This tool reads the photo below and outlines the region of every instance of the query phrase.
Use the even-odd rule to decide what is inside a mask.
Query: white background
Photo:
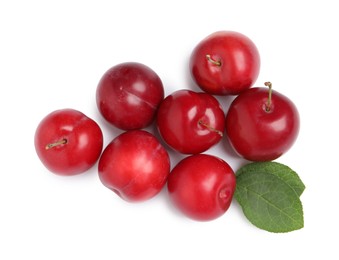
[[[313,257],[317,259],[338,259],[338,187],[339,175],[337,167],[338,155],[338,71],[339,50],[338,27],[339,21],[337,1],[213,1],[36,1],[12,1],[0,1],[0,139],[0,259],[227,259],[292,259]],[[210,222],[194,222],[179,214],[170,204],[165,190],[152,200],[137,204],[124,202],[99,182],[96,167],[85,174],[73,177],[61,177],[48,172],[40,162],[34,150],[33,139],[36,126],[45,115],[59,108],[76,108],[97,121],[103,129],[106,144],[120,132],[107,124],[98,113],[95,102],[96,86],[102,74],[110,67],[120,62],[133,61],[144,63],[156,71],[163,81],[168,96],[175,89],[188,88],[195,89],[188,72],[188,59],[193,48],[205,36],[217,30],[234,30],[245,34],[255,42],[261,54],[261,71],[255,86],[262,86],[265,81],[271,81],[275,89],[292,99],[298,107],[301,117],[301,130],[297,141],[290,151],[276,161],[289,165],[298,173],[307,187],[301,198],[304,206],[305,228],[285,234],[274,234],[255,228],[247,220],[235,201],[223,217]],[[222,157],[236,170],[246,162],[236,157],[227,146],[220,144],[207,152]],[[226,110],[232,98],[219,98]],[[179,158],[171,153],[173,166]]]

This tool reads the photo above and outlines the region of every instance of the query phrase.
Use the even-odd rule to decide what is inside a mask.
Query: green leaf
[[[297,173],[287,166],[283,164],[276,162],[256,162],[254,163],[250,163],[246,165],[241,168],[236,172],[237,176],[238,176],[245,172],[261,172],[269,174],[274,174],[291,187],[300,196],[303,192],[305,188],[304,184],[299,177]]]
[[[237,187],[234,195],[236,199],[241,206],[245,215],[249,220],[253,224],[259,228],[272,232],[288,232],[302,228],[304,225],[302,204],[299,197],[305,187],[296,173],[286,166],[273,162],[267,162],[263,163],[253,163],[243,167],[237,171]]]

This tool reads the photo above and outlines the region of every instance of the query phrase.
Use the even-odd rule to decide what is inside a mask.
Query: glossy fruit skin
[[[253,161],[270,161],[276,159],[289,150],[297,138],[299,132],[300,122],[298,110],[292,101],[278,92],[273,90],[270,111],[266,111],[268,96],[268,89],[261,87],[249,89],[241,93],[231,104],[226,116],[226,133],[231,144],[238,154],[248,160]]]
[[[99,111],[106,120],[118,128],[125,130],[140,129],[150,125],[153,121],[158,107],[164,96],[164,90],[162,82],[158,75],[150,68],[143,64],[135,62],[125,62],[112,67],[103,75],[97,87],[96,96],[96,100]]]
[[[231,31],[218,31],[208,36],[197,45],[191,54],[189,66],[192,77],[199,87],[206,92],[215,95],[236,95],[252,86],[256,80],[258,76],[260,68],[260,58],[258,50],[254,43],[246,36],[237,32]],[[207,59],[206,55],[210,55],[211,60],[221,62],[217,65]]]
[[[201,221],[209,221],[217,218],[224,214],[230,206],[236,185],[236,180],[235,175],[231,167],[226,162],[219,158],[208,154],[197,154],[185,158],[174,167],[169,176],[167,184],[168,192],[171,202],[184,214],[191,219]]]
[[[57,174],[66,176],[79,174],[84,172],[93,166],[99,158],[103,147],[103,135],[101,130],[96,122],[79,111],[72,109],[62,109],[54,111],[46,116],[39,124],[36,130],[34,139],[35,147],[37,154],[44,166],[52,172]],[[60,144],[48,149],[46,146],[61,140],[67,140],[66,144]]]
[[[160,135],[168,145],[178,152],[186,154],[193,154],[202,153],[221,140],[225,127],[225,115],[221,106],[216,98],[206,93],[199,93],[189,90],[182,89],[177,91],[166,97],[159,107],[156,120],[157,125]],[[210,130],[214,129],[218,131]]]
[[[170,161],[168,153],[156,138],[150,133],[143,130],[130,130],[116,137],[105,149],[99,161],[98,170],[100,180],[105,186],[113,191],[123,199],[130,202],[138,202],[147,200],[153,197],[161,191],[167,180],[168,175],[170,171]]]

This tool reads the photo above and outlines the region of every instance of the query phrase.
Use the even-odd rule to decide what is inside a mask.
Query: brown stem
[[[64,138],[54,143],[47,144],[45,147],[46,150],[48,150],[59,145],[62,145],[67,143],[67,139]]]
[[[207,54],[206,56],[207,60],[217,66],[221,66],[221,61],[218,61],[211,58],[211,55]]]
[[[270,82],[265,82],[264,85],[269,87],[268,96],[268,98],[266,106],[266,112],[269,112],[271,109],[272,92],[272,83]]]
[[[214,132],[218,134],[222,137],[223,137],[223,133],[221,131],[214,128],[207,124],[201,120],[200,119],[198,123],[203,126],[209,129],[209,130]]]

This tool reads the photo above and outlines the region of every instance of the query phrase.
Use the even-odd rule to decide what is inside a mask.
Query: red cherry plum
[[[236,180],[234,172],[226,162],[219,158],[211,155],[203,154],[197,154],[185,158],[176,165],[169,176],[167,186],[170,199],[175,207],[179,209],[183,214],[192,219],[200,221],[207,221],[215,219],[224,214],[230,206],[235,189],[236,184]]]
[[[132,62],[125,62],[117,65],[109,69],[102,77],[97,88],[96,97],[97,105],[101,114],[108,122],[121,129],[125,130],[140,129],[149,126],[153,121],[158,107],[164,96],[164,90],[161,79],[159,77],[152,69],[140,63]]]
[[[226,116],[226,133],[231,144],[237,153],[246,159],[252,161],[268,161],[275,160],[291,148],[297,138],[299,131],[299,114],[297,109],[293,102],[285,96],[274,90],[269,98],[269,90],[262,87],[260,88],[251,88],[241,93],[231,104]]]
[[[160,134],[167,144],[175,150],[185,154],[197,154],[205,151],[220,141],[223,135],[225,127],[225,116],[221,106],[216,98],[206,93],[199,93],[188,90],[178,90],[165,98],[158,110],[156,122]]]
[[[103,145],[103,137],[101,129],[96,122],[77,110],[71,109],[60,109],[49,114],[41,121],[36,130],[34,139],[36,152],[43,164],[52,172],[61,175],[73,175],[85,172],[87,170],[93,166],[98,159],[101,153]]]
[[[190,71],[193,79],[201,89],[208,93],[216,95],[236,95],[252,86],[258,77],[260,66],[260,58],[259,53],[254,43],[246,36],[237,32],[229,31],[218,31],[208,36],[199,43],[192,52],[190,59]]]
[[[99,161],[98,169],[100,180],[105,186],[113,191],[123,199],[130,202],[135,202],[148,200],[158,194],[167,181],[167,177],[170,171],[170,160],[167,152],[156,138],[150,133],[143,130],[130,130],[116,137],[105,149]]]

